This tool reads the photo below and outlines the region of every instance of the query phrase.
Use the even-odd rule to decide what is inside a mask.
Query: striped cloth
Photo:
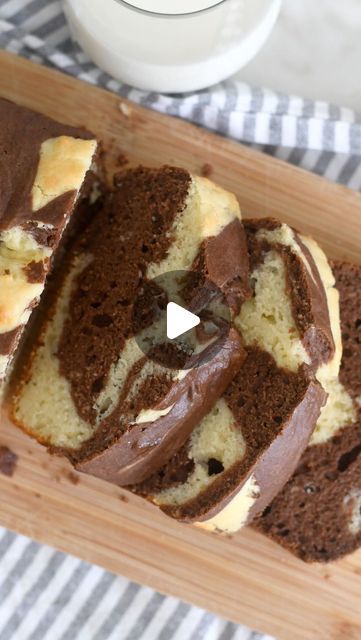
[[[222,620],[211,614],[171,597],[167,597],[82,561],[31,541],[28,538],[0,529],[0,640],[273,640],[268,636],[263,636],[246,628]]]
[[[59,0],[0,0],[0,46],[32,60],[61,70],[91,83],[97,84],[153,109],[189,120],[343,184],[357,190],[361,190],[361,117],[351,110],[249,86],[239,82],[227,81],[207,90],[175,97],[144,92],[121,84],[96,67],[72,41]],[[265,640],[269,637],[232,623],[171,597],[167,597],[115,575],[0,528],[0,640]]]

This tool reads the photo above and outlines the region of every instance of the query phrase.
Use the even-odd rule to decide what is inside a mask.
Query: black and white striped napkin
[[[158,111],[183,118],[260,149],[265,152],[339,182],[357,190],[361,190],[361,117],[349,109],[278,93],[229,80],[207,90],[175,97],[144,92],[121,84],[96,67],[71,40],[59,0],[0,0],[0,47],[103,87]],[[223,620],[214,615],[170,597],[165,597],[149,589],[20,536],[0,528],[0,640],[266,640],[271,638]]]

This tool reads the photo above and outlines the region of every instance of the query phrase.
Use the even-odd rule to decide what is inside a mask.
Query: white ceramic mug
[[[174,93],[196,90],[209,86],[230,76],[247,63],[261,48],[276,22],[282,0],[64,0],[65,11],[74,36],[80,45],[98,66],[121,81],[142,89]]]

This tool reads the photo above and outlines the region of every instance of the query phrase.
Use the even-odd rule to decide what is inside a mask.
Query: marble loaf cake
[[[255,524],[257,528],[305,561],[325,562],[337,559],[357,549],[361,544],[361,267],[345,263],[335,263],[333,267],[340,296],[343,356],[339,379],[333,386],[324,412],[293,476]]]
[[[0,385],[4,378],[32,309],[38,303],[51,261],[72,211],[86,174],[91,166],[96,149],[96,142],[90,134],[82,129],[61,124],[43,115],[0,98],[0,153],[1,175],[0,214]]]
[[[288,226],[273,219],[244,221],[248,242],[253,296],[243,304],[235,323],[244,341],[247,357],[242,361],[237,373],[223,395],[193,431],[187,441],[157,473],[131,489],[157,505],[169,516],[211,530],[234,532],[265,508],[290,476],[307,444],[326,399],[328,390],[337,378],[341,354],[338,294],[334,286],[334,277],[324,254],[315,242],[298,234]]]
[[[116,176],[114,191],[106,197],[103,207],[72,246],[59,274],[52,301],[42,310],[40,322],[14,374],[10,399],[12,420],[55,453],[67,456],[79,470],[121,485],[141,482],[165,463],[185,442],[194,428],[209,411],[230,382],[246,355],[238,333],[232,326],[218,337],[205,343],[204,350],[210,356],[197,366],[167,367],[143,352],[139,345],[139,334],[152,320],[151,305],[139,314],[134,314],[135,301],[150,287],[150,301],[163,298],[156,279],[164,273],[179,271],[198,275],[187,291],[189,304],[214,295],[210,282],[225,296],[231,316],[238,313],[244,300],[250,295],[247,246],[238,203],[235,197],[204,178],[193,177],[186,170],[166,167],[158,170],[139,168]],[[194,349],[203,350],[200,341]]]

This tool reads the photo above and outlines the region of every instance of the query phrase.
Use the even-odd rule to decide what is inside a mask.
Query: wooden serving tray
[[[12,478],[0,476],[0,524],[133,579],[213,611],[227,618],[288,640],[348,640],[361,638],[361,552],[328,566],[304,564],[258,533],[248,529],[228,539],[174,522],[146,503],[114,486],[93,478],[74,474],[66,461],[50,457],[43,448],[12,426],[3,424],[0,433],[0,443],[8,446],[19,455],[18,466]],[[4,52],[0,56],[0,95],[74,125],[85,125],[103,141],[109,155],[108,162],[110,171],[121,151],[135,164],[156,165],[170,163],[184,166],[198,173],[206,162],[213,167],[212,178],[238,195],[244,216],[275,215],[315,236],[331,256],[360,261],[361,237],[361,195],[181,121],[160,115],[127,102],[112,94]]]

